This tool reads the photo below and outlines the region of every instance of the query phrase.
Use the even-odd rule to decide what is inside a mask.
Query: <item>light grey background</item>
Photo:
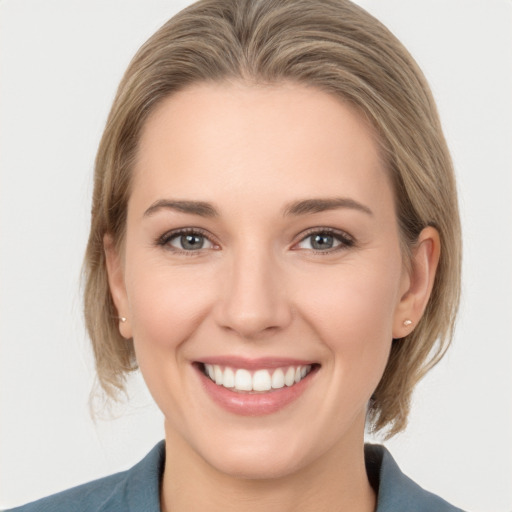
[[[183,0],[3,0],[0,4],[0,339],[0,507],[13,506],[125,468],[138,461],[163,434],[162,419],[137,375],[129,386],[132,402],[113,411],[117,419],[91,421],[87,397],[94,382],[92,360],[82,322],[79,275],[87,234],[94,155],[118,81],[136,49],[169,17],[190,2]],[[444,361],[418,386],[408,431],[387,443],[404,471],[423,486],[466,509],[477,512],[503,512],[512,510],[512,427],[511,414],[512,326],[512,211],[512,3],[508,0],[360,0],[360,4],[386,23],[405,44],[423,68],[433,88],[457,170],[465,240],[464,283],[463,302],[454,345]]]

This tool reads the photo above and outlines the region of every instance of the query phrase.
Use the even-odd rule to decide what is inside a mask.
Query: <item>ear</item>
[[[119,330],[121,335],[126,339],[132,338],[132,333],[129,312],[129,305],[126,290],[124,276],[124,271],[122,257],[110,234],[105,234],[103,241],[110,292],[119,317]]]
[[[422,230],[415,245],[411,251],[411,264],[403,272],[400,300],[395,311],[393,327],[393,338],[402,338],[410,333],[418,323],[427,305],[433,286],[441,250],[439,232],[434,228],[429,226]]]

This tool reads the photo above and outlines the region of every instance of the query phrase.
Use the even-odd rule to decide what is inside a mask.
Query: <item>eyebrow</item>
[[[152,204],[144,213],[144,217],[150,216],[162,209],[168,209],[184,213],[192,214],[204,217],[215,217],[219,216],[217,209],[210,203],[202,201],[178,200],[161,199]]]
[[[283,217],[305,215],[343,208],[356,210],[372,216],[373,212],[366,206],[350,198],[336,197],[334,198],[315,198],[295,201],[286,205],[283,211]],[[196,215],[210,218],[219,217],[219,212],[211,203],[202,201],[160,199],[153,203],[144,213],[144,217],[148,217],[154,214],[161,209],[168,209],[184,213]]]
[[[317,213],[325,211],[343,208],[351,209],[359,211],[369,215],[373,216],[373,212],[366,206],[350,198],[336,197],[335,198],[309,199],[292,202],[287,205],[284,211],[284,216],[294,216]]]

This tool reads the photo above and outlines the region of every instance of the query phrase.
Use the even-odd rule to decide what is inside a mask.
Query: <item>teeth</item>
[[[233,388],[237,391],[249,391],[264,392],[273,389],[279,389],[284,387],[285,385],[289,387],[301,381],[311,370],[311,365],[285,367],[276,369],[272,372],[266,369],[261,369],[252,373],[248,370],[244,369],[235,369],[228,367],[223,368],[218,365],[204,364],[205,374],[214,382],[218,385],[228,388]]]
[[[285,383],[288,387],[293,385],[295,380],[295,370],[293,367],[289,367],[286,372],[285,377]]]
[[[254,373],[253,377],[252,388],[255,391],[267,391],[271,389],[271,378],[270,373],[266,370],[259,370]]]
[[[235,375],[232,369],[227,367],[224,371],[223,376],[223,386],[227,388],[233,388],[235,385]]]
[[[277,368],[279,369],[275,370],[272,376],[272,380],[271,385],[273,389],[279,389],[285,386],[285,379],[283,370],[281,368]]]
[[[237,369],[235,376],[235,389],[245,391],[252,391],[253,387],[252,386],[252,379],[251,375],[249,371],[244,369]]]
[[[214,378],[217,385],[222,385],[223,381],[223,373],[220,367],[215,365],[214,368]]]

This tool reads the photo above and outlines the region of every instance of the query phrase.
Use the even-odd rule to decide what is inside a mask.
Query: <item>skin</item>
[[[162,490],[162,511],[223,510],[311,511],[326,510],[373,511],[376,498],[365,473],[363,449],[366,406],[384,371],[393,338],[403,337],[415,327],[428,301],[439,256],[439,236],[433,228],[426,228],[420,236],[409,267],[403,262],[391,183],[380,155],[374,131],[356,110],[325,92],[299,85],[256,86],[236,83],[194,85],[164,100],[149,117],[141,136],[128,209],[126,235],[119,253],[109,236],[104,237],[111,290],[119,315],[128,319],[119,325],[122,336],[133,339],[140,369],[155,400],[165,416],[166,448],[167,455]],[[192,363],[203,358],[229,354],[245,357],[290,357],[313,361],[321,365],[300,398],[276,413],[258,416],[241,416],[222,409],[204,392]],[[347,198],[364,208],[350,204],[321,211],[282,215],[289,203],[309,199]],[[163,200],[206,201],[219,212],[214,218],[154,204]],[[162,235],[180,228],[199,228],[202,248],[185,251],[178,236],[160,243]],[[341,234],[327,250],[312,247],[311,229],[321,232],[329,228]]]

